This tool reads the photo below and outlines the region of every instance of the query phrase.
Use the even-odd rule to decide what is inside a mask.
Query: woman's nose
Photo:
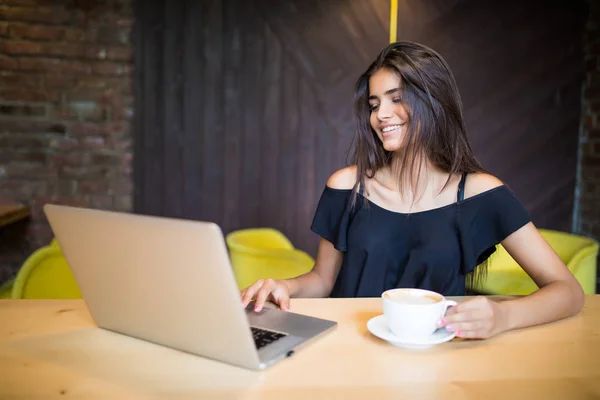
[[[392,116],[393,112],[392,111],[392,107],[389,105],[384,103],[379,106],[377,114],[377,118],[382,121],[388,119]]]

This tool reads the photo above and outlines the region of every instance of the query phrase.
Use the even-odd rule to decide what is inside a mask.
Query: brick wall
[[[132,62],[131,34],[132,20],[132,0],[0,0],[0,200],[14,200],[29,204],[33,213],[30,220],[0,231],[0,284],[14,274],[27,255],[50,240],[52,235],[41,208],[47,202],[130,211],[132,191],[131,173],[132,151],[130,128],[133,106],[131,82]]]
[[[600,240],[600,28],[600,4],[596,1],[588,0],[589,12],[585,29],[584,40],[585,67],[586,75],[583,84],[582,113],[580,139],[579,173],[576,197],[575,224],[575,232]],[[600,275],[597,283],[600,288]]]

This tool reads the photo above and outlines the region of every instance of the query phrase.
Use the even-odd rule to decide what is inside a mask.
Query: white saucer
[[[405,348],[416,349],[425,349],[433,346],[442,343],[452,340],[456,336],[456,332],[450,332],[443,328],[436,330],[432,335],[421,340],[407,342],[400,339],[389,330],[384,314],[380,315],[372,318],[368,321],[367,326],[370,332],[374,335],[396,346]]]

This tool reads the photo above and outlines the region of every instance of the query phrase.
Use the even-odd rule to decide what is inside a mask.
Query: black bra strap
[[[467,173],[463,173],[461,179],[459,183],[458,190],[458,202],[459,202],[465,199],[464,198],[465,185]]]

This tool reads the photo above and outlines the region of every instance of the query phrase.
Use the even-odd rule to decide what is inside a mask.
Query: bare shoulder
[[[465,199],[482,193],[503,185],[504,184],[501,180],[494,176],[490,174],[484,173],[473,173],[468,175],[465,184]]]
[[[357,173],[357,167],[354,165],[352,165],[339,170],[332,174],[329,178],[326,185],[334,189],[352,189],[356,183]]]

